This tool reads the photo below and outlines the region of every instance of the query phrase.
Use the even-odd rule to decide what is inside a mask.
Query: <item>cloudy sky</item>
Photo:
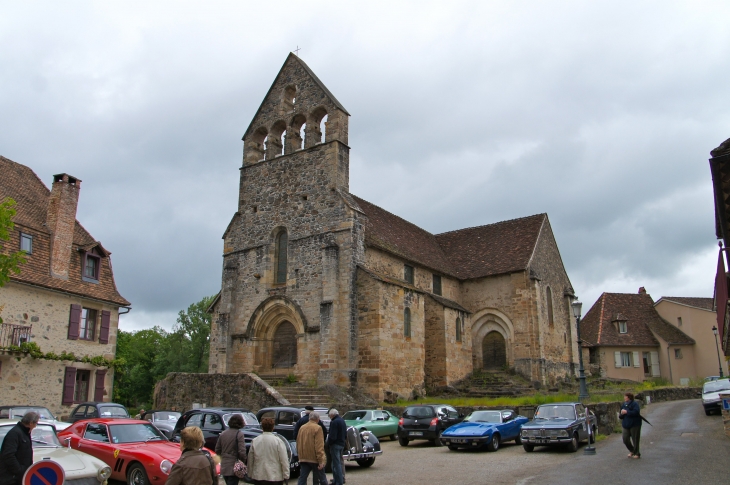
[[[178,311],[220,289],[222,234],[235,210],[243,133],[289,52],[300,46],[300,55],[350,112],[351,192],[436,233],[547,212],[574,288],[588,308],[603,291],[634,292],[644,285],[652,296],[712,296],[717,253],[708,152],[730,136],[730,4],[726,2],[589,2],[453,1],[322,2],[264,2],[2,2],[0,12],[0,155],[31,167],[50,187],[53,173],[67,172],[83,180],[77,219],[112,252],[117,285],[134,309],[120,321],[124,330],[173,325]]]

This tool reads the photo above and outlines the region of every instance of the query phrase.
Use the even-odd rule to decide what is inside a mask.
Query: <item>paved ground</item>
[[[597,455],[583,455],[583,445],[576,454],[556,449],[538,448],[532,453],[525,453],[521,446],[506,444],[496,453],[480,451],[453,452],[444,447],[435,447],[427,443],[412,442],[407,448],[386,439],[382,444],[384,453],[369,470],[353,465],[347,467],[347,485],[398,484],[443,484],[476,485],[515,484],[523,485],[606,484],[711,484],[730,483],[730,439],[723,434],[720,415],[706,416],[698,400],[652,404],[642,412],[654,426],[644,425],[642,431],[642,460],[629,459],[619,434],[614,434],[597,444]]]

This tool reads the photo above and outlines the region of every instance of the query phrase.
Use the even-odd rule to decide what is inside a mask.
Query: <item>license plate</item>
[[[410,434],[408,435],[413,436],[423,436],[423,432],[419,431],[412,431],[408,433]]]
[[[539,443],[548,443],[549,441],[549,439],[545,438],[538,438],[536,441]]]
[[[466,443],[469,441],[465,439],[452,439],[451,441],[454,443]]]

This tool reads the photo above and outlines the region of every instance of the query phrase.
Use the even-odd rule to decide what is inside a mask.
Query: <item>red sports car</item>
[[[112,468],[111,479],[125,481],[129,485],[160,485],[165,483],[173,465],[181,455],[180,445],[169,441],[160,431],[147,421],[131,419],[91,419],[77,422],[57,434],[61,442],[70,438],[72,448],[89,454],[103,461]],[[218,464],[217,473],[221,472]],[[213,452],[206,450],[213,456]]]

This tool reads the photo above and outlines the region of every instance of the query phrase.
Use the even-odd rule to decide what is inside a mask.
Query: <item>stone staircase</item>
[[[455,386],[463,395],[470,397],[488,397],[492,398],[521,396],[533,394],[535,390],[526,380],[519,376],[506,373],[502,371],[490,371],[482,370],[472,374]]]
[[[333,403],[333,398],[328,392],[322,389],[295,382],[288,382],[286,376],[269,374],[265,375],[259,375],[259,377],[273,387],[286,399],[295,407],[302,407],[306,405],[311,405],[317,407],[330,407]]]

